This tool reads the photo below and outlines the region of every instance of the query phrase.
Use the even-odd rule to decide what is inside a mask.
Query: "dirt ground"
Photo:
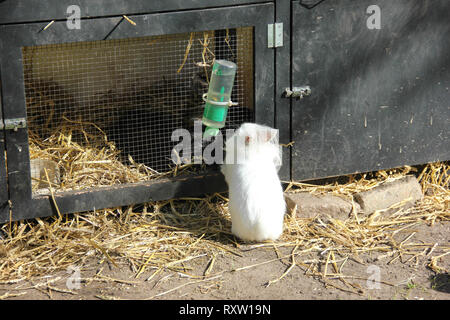
[[[101,299],[163,299],[201,300],[205,299],[272,300],[292,299],[297,300],[346,300],[351,299],[380,300],[450,300],[450,276],[444,273],[437,274],[427,267],[434,253],[427,252],[415,259],[408,256],[395,259],[395,255],[384,257],[378,252],[356,256],[347,260],[341,271],[346,277],[342,280],[333,279],[331,276],[324,279],[297,265],[290,267],[292,248],[270,246],[242,245],[238,248],[229,244],[229,249],[235,252],[221,255],[214,258],[206,255],[200,256],[185,264],[191,276],[171,271],[164,271],[155,274],[155,270],[148,269],[136,278],[136,273],[125,263],[114,266],[106,260],[91,259],[85,268],[79,270],[79,278],[75,278],[76,272],[72,270],[48,275],[33,282],[27,281],[0,284],[0,297],[7,300],[42,299],[84,300]],[[436,243],[447,246],[450,242],[450,222],[438,222],[431,226],[424,224],[413,226],[400,232],[399,239],[415,232],[413,239],[419,243]],[[326,260],[327,253],[301,257],[302,261],[309,259]],[[450,255],[440,258],[439,265],[447,270],[450,265]],[[329,264],[327,273],[333,273],[332,266]],[[81,279],[79,283],[75,279]]]

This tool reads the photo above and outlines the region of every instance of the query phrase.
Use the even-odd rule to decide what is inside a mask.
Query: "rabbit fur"
[[[278,175],[278,171],[281,165],[281,149],[278,143],[278,130],[265,126],[253,123],[243,123],[225,143],[226,157],[221,169],[229,188],[229,208],[232,224],[232,233],[243,240],[250,241],[276,240],[283,233],[283,219],[286,208],[282,187]]]

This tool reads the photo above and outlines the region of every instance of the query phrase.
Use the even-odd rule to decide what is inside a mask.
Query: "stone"
[[[316,195],[306,192],[299,192],[297,193],[285,193],[285,198],[287,206],[287,212],[290,213],[294,208],[296,204],[297,206],[296,216],[300,218],[304,218],[321,217],[326,218],[329,216],[336,219],[346,220],[352,211],[352,202],[333,195],[326,194],[322,195]],[[360,210],[359,205],[355,203],[357,212]]]
[[[395,180],[383,182],[383,183],[367,191],[357,193],[353,195],[355,201],[360,205],[362,212],[367,214],[379,210],[384,210],[396,204],[402,203],[406,207],[410,207],[414,205],[416,201],[421,200],[423,197],[422,189],[415,176],[411,175],[406,176]]]

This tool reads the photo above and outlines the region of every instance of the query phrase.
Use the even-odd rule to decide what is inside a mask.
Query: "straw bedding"
[[[137,165],[130,157],[131,166],[127,166],[122,163],[119,158],[120,153],[112,142],[109,142],[106,136],[100,128],[90,123],[69,121],[67,118],[65,123],[64,123],[44,140],[37,134],[30,132],[29,144],[30,150],[30,159],[43,159],[55,161],[62,172],[61,183],[57,190],[66,190],[86,188],[92,186],[112,185],[116,184],[131,183],[153,178],[157,173],[143,165]],[[32,187],[36,192],[37,183]]]
[[[233,254],[240,256],[246,253],[241,250],[242,243],[230,233],[231,223],[228,211],[226,194],[215,194],[201,198],[176,199],[121,208],[114,208],[3,224],[0,228],[0,284],[12,284],[27,280],[38,280],[52,273],[75,267],[85,268],[93,258],[100,262],[119,267],[130,266],[136,277],[144,277],[149,280],[162,271],[171,270],[199,280],[220,278],[221,274],[214,271],[214,260],[217,255]],[[429,268],[438,273],[447,271],[441,261],[450,254],[450,246],[445,244],[414,242],[414,231],[398,241],[400,232],[420,224],[432,225],[438,221],[448,221],[450,217],[450,167],[448,163],[432,163],[420,169],[406,167],[369,174],[349,175],[345,183],[308,184],[288,181],[286,191],[294,192],[329,193],[351,200],[355,192],[368,190],[389,179],[395,179],[413,172],[418,175],[424,194],[423,201],[406,210],[399,204],[390,210],[380,210],[364,216],[354,210],[346,220],[315,218],[301,219],[291,212],[286,214],[284,235],[277,241],[250,245],[256,247],[274,248],[279,258],[231,270],[236,272],[281,259],[289,266],[283,274],[274,276],[267,286],[281,280],[295,267],[300,267],[305,273],[316,277],[327,284],[342,290],[360,294],[362,290],[350,282],[344,266],[349,258],[358,261],[358,255],[369,252],[376,254],[379,260],[388,259],[388,263],[412,261],[427,257]],[[45,132],[33,132],[29,126],[30,158],[55,161],[61,171],[61,185],[53,185],[48,178],[33,185],[33,192],[47,193],[144,181],[198,169],[192,166],[175,167],[170,172],[160,173],[129,158],[126,166],[119,151],[100,127],[86,119],[70,120],[63,115],[60,122],[46,121],[49,126]],[[202,276],[194,276],[189,263],[205,256],[210,258]],[[282,247],[290,249],[290,255],[284,256],[277,250]],[[44,183],[49,183],[49,189],[36,189]],[[117,281],[97,275],[103,281]],[[205,34],[203,60],[207,48]],[[7,292],[1,299],[13,296]],[[311,259],[311,252],[317,257]],[[189,54],[189,45],[185,55]]]
[[[226,194],[216,194],[208,197],[171,200],[145,204],[124,208],[116,208],[3,224],[1,228],[3,238],[0,242],[0,283],[13,283],[25,280],[38,279],[53,272],[64,271],[73,266],[84,268],[91,258],[117,266],[131,266],[137,277],[151,278],[163,270],[169,270],[193,276],[188,263],[200,257],[233,254],[240,255],[244,254],[239,247],[243,244],[230,233],[231,223],[228,211]],[[415,242],[413,233],[398,242],[396,233],[418,224],[432,225],[438,221],[448,221],[450,217],[450,167],[448,163],[436,163],[426,165],[416,173],[424,191],[424,199],[414,207],[405,210],[400,205],[392,212],[377,211],[367,216],[360,216],[355,211],[345,220],[312,218],[302,219],[289,212],[285,217],[285,230],[283,236],[273,244],[269,242],[255,245],[277,249],[281,247],[292,248],[290,255],[278,257],[289,265],[286,272],[281,275],[275,275],[269,285],[280,280],[296,266],[332,286],[358,293],[345,279],[345,264],[348,258],[358,259],[358,255],[365,252],[374,252],[382,259],[386,258],[390,261],[409,261],[427,256],[432,251],[428,265],[435,272],[449,272],[441,264],[450,251],[450,246],[443,244]],[[86,123],[66,123],[63,128],[43,141],[30,135],[31,158],[52,159],[62,168],[61,190],[126,183],[158,178],[163,175],[130,159],[131,165],[124,165],[119,160],[119,152],[100,130],[98,135],[88,135],[83,127],[93,125]],[[287,183],[289,192],[306,191],[317,194],[330,193],[348,199],[356,192],[370,189],[389,179],[395,179],[417,170],[411,166],[378,173],[348,176],[346,183],[332,183],[317,185],[294,182]],[[204,275],[216,275],[211,262]],[[321,259],[307,259],[309,253],[320,253]],[[338,285],[330,280],[339,279],[345,286]],[[167,174],[176,174],[177,168]]]

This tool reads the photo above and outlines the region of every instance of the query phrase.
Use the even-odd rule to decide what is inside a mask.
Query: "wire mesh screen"
[[[171,141],[171,134],[175,129],[184,128],[192,131],[194,121],[202,118],[204,103],[201,95],[207,92],[210,73],[214,59],[225,59],[235,62],[238,67],[231,99],[240,104],[230,108],[225,129],[238,127],[242,122],[253,121],[253,28],[232,29],[147,37],[26,47],[22,49],[28,127],[30,139],[44,141],[66,126],[83,126],[83,130],[73,131],[71,138],[81,144],[112,142],[119,151],[122,163],[142,163],[159,172],[170,171],[173,164],[170,158],[171,151],[176,142]]]

